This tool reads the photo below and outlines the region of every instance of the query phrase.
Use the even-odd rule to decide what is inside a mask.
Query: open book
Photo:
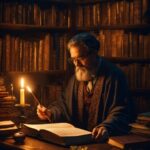
[[[67,146],[71,145],[75,145],[86,144],[92,142],[91,132],[89,131],[78,128],[77,128],[71,124],[67,123],[50,123],[48,124],[24,124],[23,131],[25,134],[30,136],[39,138],[46,141],[62,145]]]

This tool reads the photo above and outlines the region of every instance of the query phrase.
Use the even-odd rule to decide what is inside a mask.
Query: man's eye
[[[85,57],[82,56],[77,59],[83,59]]]

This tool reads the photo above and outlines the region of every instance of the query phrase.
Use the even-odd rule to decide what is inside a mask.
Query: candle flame
[[[21,78],[21,88],[24,88],[24,80],[25,79]]]
[[[26,87],[29,92],[32,92],[31,88],[28,86]]]

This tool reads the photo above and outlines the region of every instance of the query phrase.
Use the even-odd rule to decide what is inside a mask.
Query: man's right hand
[[[48,120],[48,115],[47,117],[46,110],[47,108],[42,105],[39,104],[37,107],[37,113],[38,117],[42,120]]]

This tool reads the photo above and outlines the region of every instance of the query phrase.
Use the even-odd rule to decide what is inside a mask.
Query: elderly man
[[[65,121],[73,123],[75,126],[92,131],[93,138],[97,141],[101,141],[106,140],[109,136],[113,135],[117,135],[124,134],[128,132],[129,115],[129,111],[128,90],[127,82],[125,77],[122,71],[113,64],[109,62],[98,56],[98,52],[100,45],[99,41],[92,34],[88,33],[80,33],[75,36],[70,40],[68,44],[68,48],[70,53],[70,61],[74,64],[75,68],[75,74],[70,80],[60,100],[52,104],[47,108],[43,107],[45,106],[38,105],[37,109],[37,113],[40,119],[45,120],[50,120],[53,122],[58,122]]]

